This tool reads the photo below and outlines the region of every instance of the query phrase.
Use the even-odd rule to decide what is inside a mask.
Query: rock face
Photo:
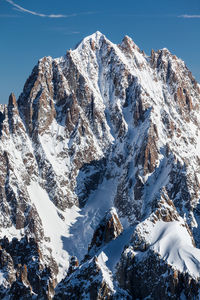
[[[97,228],[94,232],[93,237],[91,243],[88,248],[88,255],[86,255],[90,257],[94,256],[98,249],[101,249],[104,244],[106,244],[115,239],[122,233],[123,229],[122,225],[119,220],[118,216],[115,209],[112,208],[109,212],[107,212],[105,216],[99,224]]]
[[[30,75],[18,100],[11,94],[7,105],[0,105],[0,299],[173,299],[198,299],[200,295],[200,214],[199,210],[200,168],[200,87],[183,61],[165,49],[152,51],[150,58],[126,35],[120,45],[113,44],[100,31],[82,40],[75,50],[67,51],[65,56],[55,59],[47,57],[41,59]]]
[[[113,290],[111,290],[109,284],[104,277],[102,267],[99,262],[96,256],[88,262],[83,264],[80,269],[79,269],[70,276],[66,277],[65,280],[61,281],[60,285],[56,288],[56,295],[53,299],[82,299],[86,298],[91,299],[112,299]],[[106,270],[109,275],[108,270]]]

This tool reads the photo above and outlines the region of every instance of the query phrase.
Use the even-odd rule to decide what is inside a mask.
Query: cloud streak
[[[192,19],[196,18],[200,18],[200,15],[194,15],[185,14],[178,16],[179,18]]]
[[[63,14],[46,14],[40,13],[33,11],[27,9],[17,4],[11,0],[4,0],[13,6],[15,10],[17,10],[21,12],[27,13],[32,15],[41,17],[46,18],[64,18],[75,17],[79,15],[87,14],[91,14],[94,12],[89,12],[77,14],[77,13],[67,15]]]
[[[73,30],[68,27],[65,27],[60,26],[56,27],[50,27],[46,28],[46,31],[56,32],[64,35],[71,35],[80,34],[80,31]]]

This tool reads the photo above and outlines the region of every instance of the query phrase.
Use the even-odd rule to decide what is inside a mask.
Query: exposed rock
[[[188,299],[195,299],[198,295],[199,284],[199,280],[195,280],[190,276],[188,274],[184,274],[174,269],[170,266],[165,263],[159,256],[152,252],[150,252],[146,255],[142,261],[137,261],[132,250],[129,248],[125,250],[125,251],[118,266],[117,277],[119,281],[121,288],[128,290],[131,296],[131,299],[143,299],[149,297],[152,299],[180,299],[184,296]]]
[[[66,277],[65,280],[60,283],[56,289],[56,293],[53,299],[83,299],[84,297],[88,297],[93,300],[96,299],[102,300],[105,299],[110,300],[108,299],[113,299],[112,296],[113,292],[110,287],[105,280],[103,276],[103,273],[96,257],[95,257],[89,262],[87,262],[82,265],[81,269],[74,273],[70,277]]]
[[[113,207],[111,210],[107,212],[104,218],[103,218],[94,232],[93,237],[91,243],[88,248],[88,253],[86,257],[92,257],[97,251],[97,250],[105,244],[110,242],[111,240],[115,239],[122,233],[123,229],[123,228],[118,217],[116,210]]]
[[[4,273],[4,276],[6,280],[3,285],[7,289],[6,294],[9,293],[13,294],[14,299],[18,299],[21,297],[26,297],[30,299],[34,295],[38,295],[38,297],[45,297],[46,300],[48,294],[50,298],[54,294],[54,290],[56,283],[55,275],[57,272],[54,261],[52,259],[51,264],[51,268],[46,267],[38,245],[34,239],[27,239],[26,237],[20,240],[20,241],[15,238],[14,237],[11,243],[5,236],[4,239],[0,240],[1,249],[0,252],[0,259],[1,269]]]
[[[72,256],[70,260],[70,263],[68,271],[67,276],[69,276],[76,270],[79,265],[78,259],[74,256]]]

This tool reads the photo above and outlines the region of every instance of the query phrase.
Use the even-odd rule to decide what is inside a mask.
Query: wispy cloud
[[[76,13],[67,15],[65,14],[46,14],[40,13],[33,11],[27,9],[17,4],[11,0],[4,0],[9,3],[13,6],[15,10],[17,10],[21,12],[27,13],[32,15],[46,18],[64,18],[75,17],[79,15],[89,14],[93,14],[95,12],[91,12],[79,13],[80,14]]]
[[[70,32],[65,32],[64,35],[73,35],[80,34],[80,32],[78,31],[72,31]]]
[[[77,31],[72,29],[68,27],[62,26],[59,26],[55,27],[49,27],[44,30],[48,31],[59,33],[63,35],[73,35],[80,34],[80,31]]]
[[[185,18],[187,19],[194,18],[200,18],[200,15],[194,15],[184,14],[177,17],[181,18]]]

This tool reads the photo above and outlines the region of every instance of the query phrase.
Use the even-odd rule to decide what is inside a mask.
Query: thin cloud
[[[22,7],[11,0],[4,0],[13,6],[15,10],[17,10],[21,12],[23,12],[36,16],[47,18],[64,18],[75,17],[79,15],[88,14],[93,14],[93,12],[89,12],[77,14],[77,13],[67,15],[59,14],[46,14],[40,13],[33,11],[27,9]]]
[[[65,35],[73,35],[80,34],[80,32],[78,31],[70,31],[72,32],[67,32],[63,34]]]
[[[200,15],[194,15],[184,14],[177,17],[181,18],[185,18],[187,19],[194,18],[200,18]]]
[[[59,27],[46,28],[46,31],[56,32],[64,35],[71,35],[80,34],[80,31],[73,30],[67,27],[57,26]]]

